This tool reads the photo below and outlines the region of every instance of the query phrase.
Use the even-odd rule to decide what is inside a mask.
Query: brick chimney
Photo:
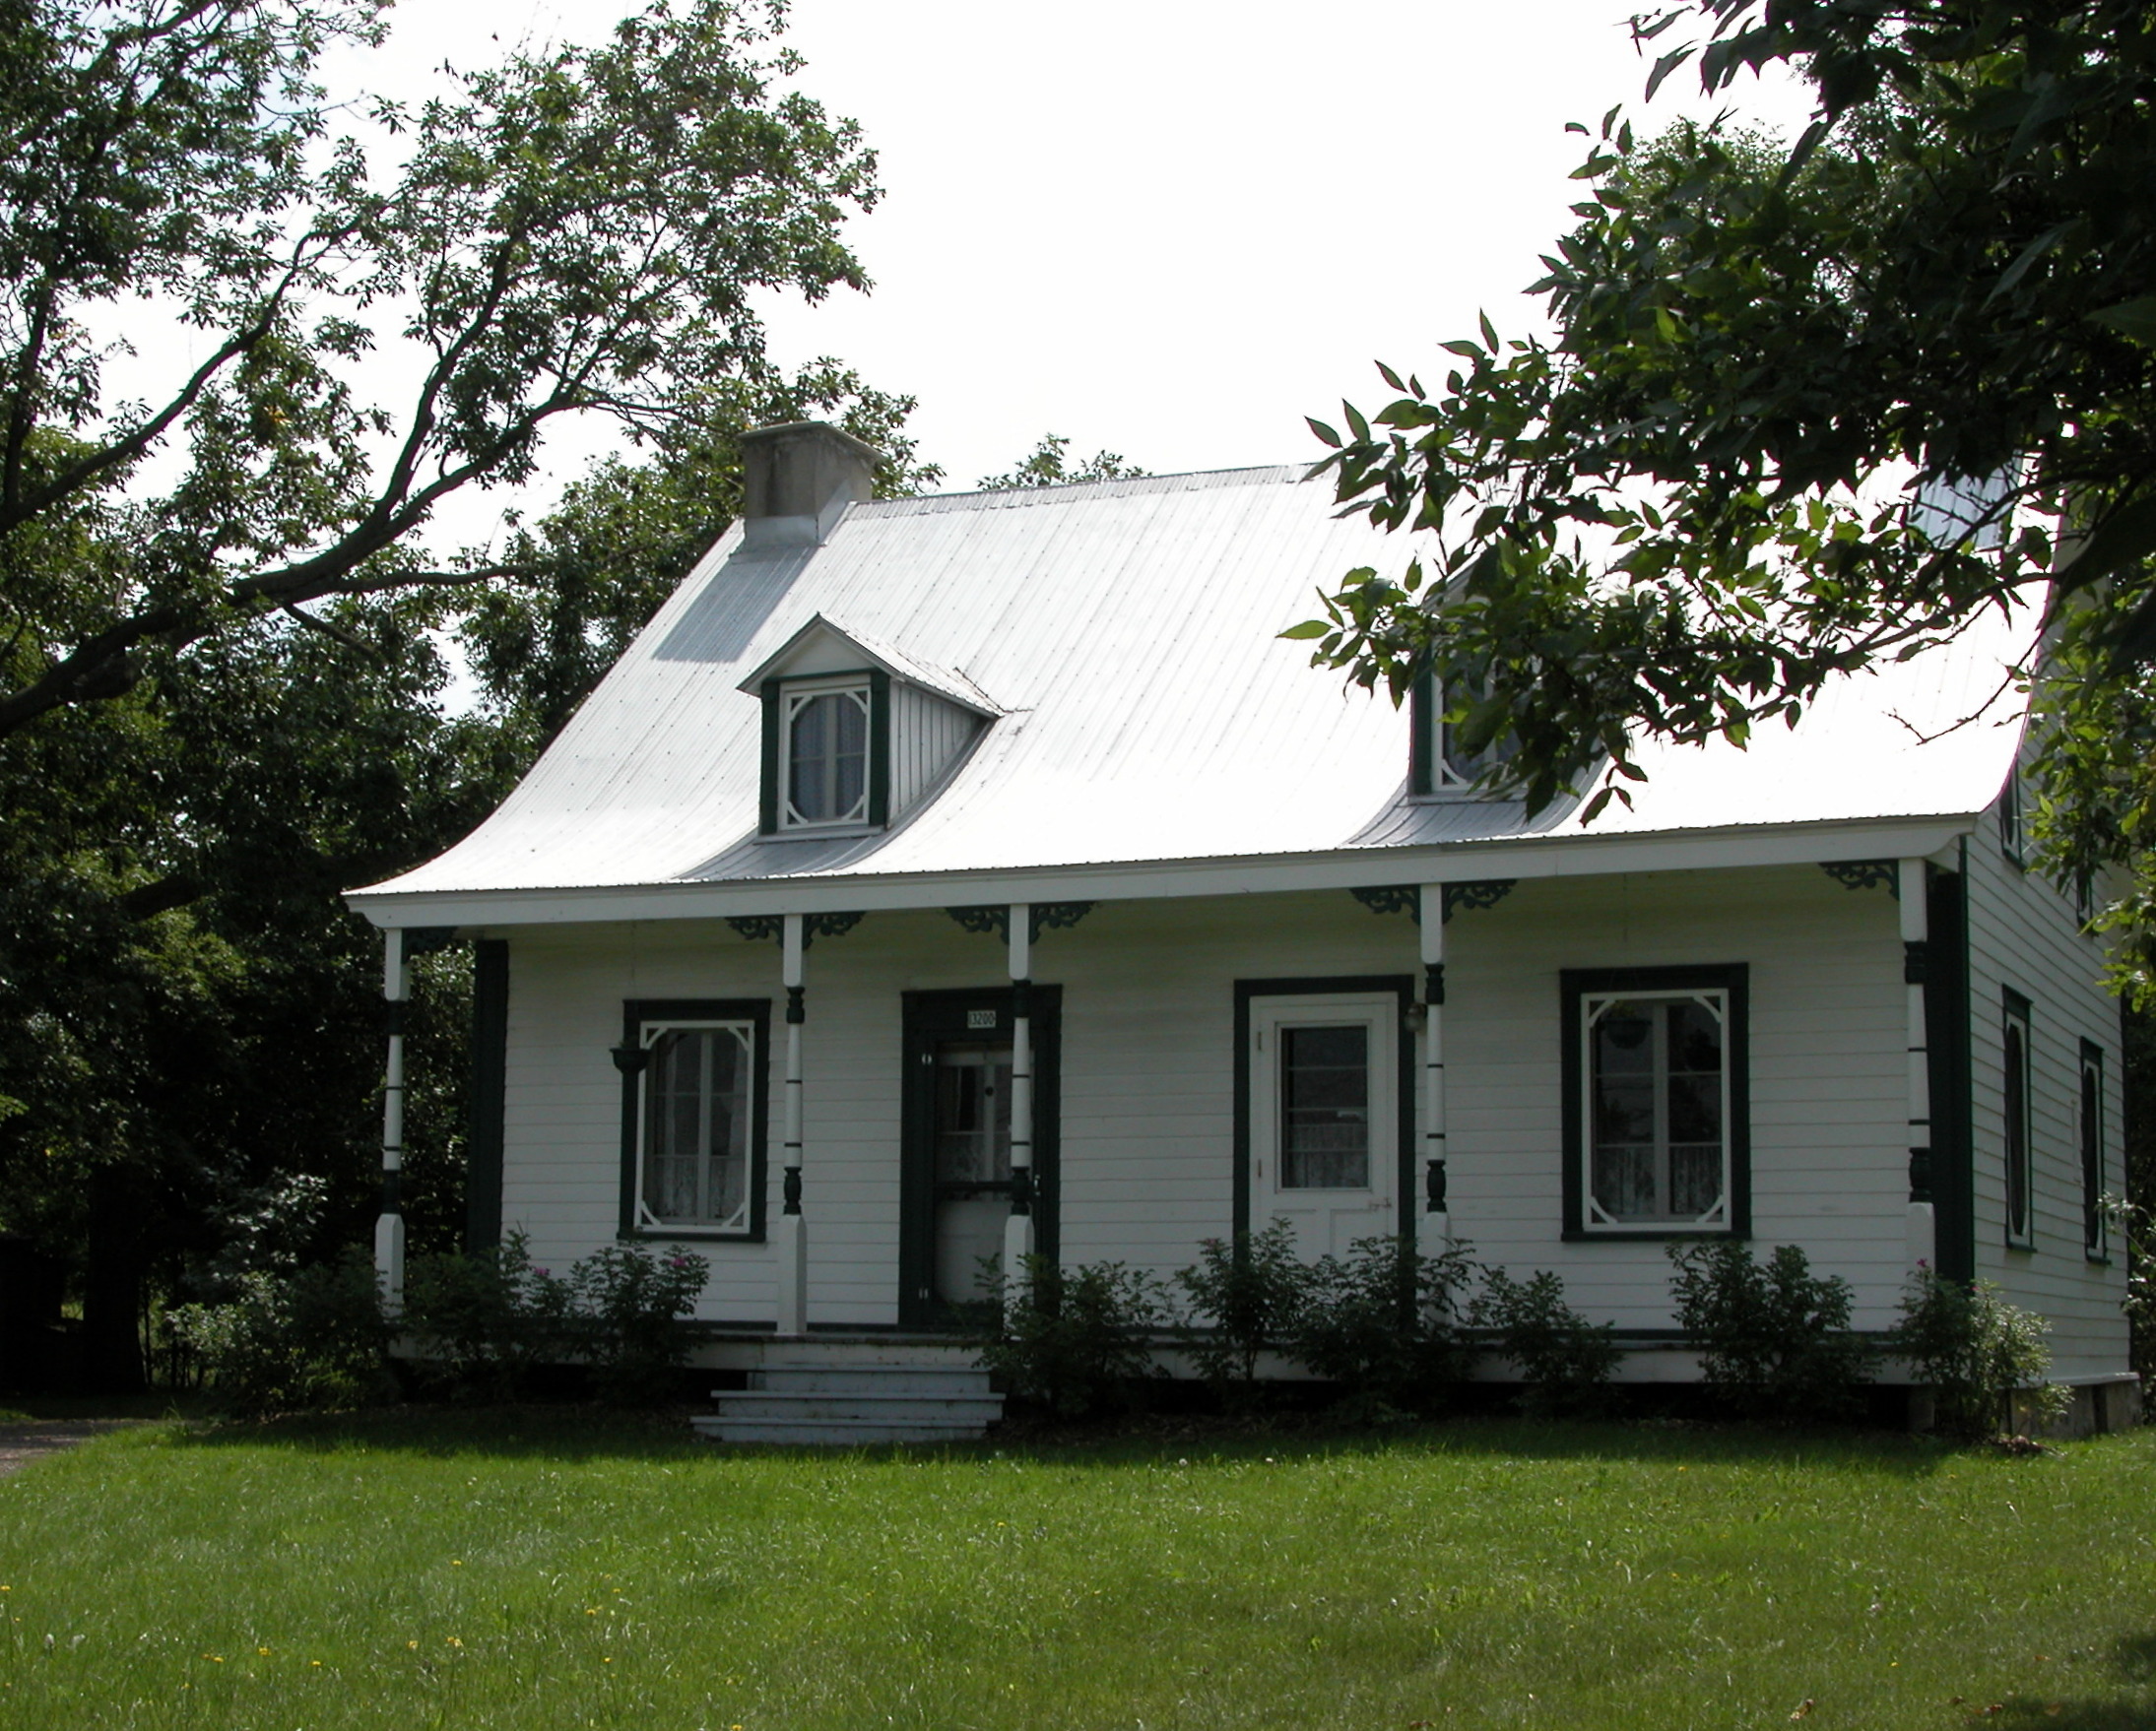
[[[885,455],[870,444],[824,422],[805,421],[760,427],[740,435],[743,468],[745,546],[799,546],[822,545],[851,503],[872,497],[874,472]]]

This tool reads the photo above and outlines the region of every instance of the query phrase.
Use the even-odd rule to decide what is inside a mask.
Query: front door
[[[1346,1254],[1354,1241],[1401,1231],[1400,998],[1394,992],[1318,992],[1251,998],[1249,1021],[1249,1094],[1250,1226],[1260,1232],[1277,1218],[1292,1221],[1301,1257]]]
[[[920,1327],[964,1326],[993,1299],[983,1275],[1000,1256],[1013,1194],[1011,1168],[1012,992],[1008,989],[905,994],[905,1096],[901,1177],[900,1323]],[[1055,1255],[1057,1054],[1060,995],[1055,987],[1032,990],[1034,1210],[1036,1250]]]

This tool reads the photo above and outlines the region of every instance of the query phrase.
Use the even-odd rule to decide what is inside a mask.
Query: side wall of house
[[[2011,1301],[2050,1316],[2055,1373],[2067,1377],[2117,1371],[2125,1365],[2127,1329],[2120,1305],[2124,1293],[2123,1252],[2094,1259],[2085,1250],[2080,1134],[2080,1059],[2083,1041],[2100,1053],[2105,1082],[2101,1123],[2106,1189],[2123,1189],[2123,1062],[2119,1001],[2100,985],[2103,956],[2099,941],[2081,932],[2072,892],[2010,858],[1996,810],[1967,841],[1974,1264],[1978,1277],[1997,1282]],[[2010,1247],[2007,1239],[2004,1015],[2009,991],[2028,1000],[2030,1106],[2030,1240],[2028,1248]]]
[[[1451,1218],[1480,1260],[1560,1271],[1576,1306],[1630,1330],[1668,1329],[1667,1263],[1658,1241],[1563,1241],[1560,970],[1746,963],[1750,974],[1752,1238],[1761,1246],[1792,1242],[1858,1288],[1860,1327],[1888,1327],[1905,1275],[1904,988],[1894,901],[1881,888],[1848,889],[1812,866],[1526,881],[1493,908],[1461,911],[1448,928]],[[1068,1263],[1114,1257],[1168,1275],[1232,1222],[1235,982],[1257,978],[1417,974],[1414,926],[1338,893],[1102,904],[1075,928],[1044,932],[1034,954],[1035,979],[1062,985],[1062,1254]],[[513,930],[503,1209],[545,1263],[561,1263],[613,1239],[619,1212],[621,1085],[610,1059],[625,998],[779,996],[777,945],[745,941],[721,922]],[[818,939],[809,953],[805,1161],[813,1320],[825,1325],[890,1325],[896,1314],[901,993],[1003,983],[1001,945],[929,912],[871,915],[845,936]],[[2124,1361],[2103,1329],[2097,1276],[2081,1268],[2060,1077],[2048,1081],[2043,1262],[2059,1263],[2075,1360]],[[715,1272],[699,1314],[717,1320],[765,1321],[772,1315],[773,1256],[764,1244],[708,1245]],[[2046,1018],[2072,997],[2074,1023],[2116,1053],[2115,1027],[2093,988],[2070,989],[2064,956],[2057,985],[2025,988]],[[1995,1247],[1995,1108],[1978,1100],[1981,1233]],[[1996,1074],[1994,1019],[1978,1012],[1978,1070]],[[2051,893],[2037,884],[1986,883],[1971,898],[1981,911],[2002,894]],[[1973,996],[1996,1005],[1996,968],[1985,961]]]

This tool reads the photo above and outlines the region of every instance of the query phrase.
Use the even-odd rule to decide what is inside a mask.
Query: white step
[[[797,1392],[867,1393],[904,1393],[926,1395],[988,1396],[990,1379],[986,1372],[958,1369],[899,1367],[870,1367],[780,1366],[749,1373],[751,1389]]]
[[[962,1442],[980,1440],[984,1428],[978,1423],[936,1425],[920,1422],[882,1424],[832,1421],[730,1419],[723,1415],[700,1415],[691,1419],[692,1428],[706,1440],[734,1443],[857,1446],[889,1443]]]
[[[759,1419],[797,1418],[821,1422],[843,1422],[849,1419],[878,1423],[912,1422],[988,1424],[1001,1416],[1002,1397],[987,1393],[971,1396],[919,1396],[902,1393],[780,1392],[752,1390],[723,1393],[716,1398],[723,1416]]]
[[[990,1391],[988,1374],[948,1361],[833,1365],[820,1356],[804,1362],[767,1364],[751,1373],[748,1390],[713,1391],[717,1412],[691,1420],[697,1434],[718,1442],[830,1445],[975,1441],[1002,1415],[1003,1397]]]

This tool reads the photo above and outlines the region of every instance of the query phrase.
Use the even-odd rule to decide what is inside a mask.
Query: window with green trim
[[[788,830],[868,823],[871,695],[867,680],[834,684],[818,681],[787,686],[781,691],[780,828]]]
[[[630,1236],[760,1238],[764,1227],[768,1001],[677,1000],[628,1003],[624,1044],[618,1055],[623,1076],[623,1231]]]
[[[2104,1053],[2098,1046],[2084,1039],[2080,1051],[2077,1125],[2082,1178],[2085,1253],[2093,1259],[2103,1259],[2108,1253],[2108,1221],[2105,1206],[2107,1168],[2104,1099]]]
[[[1566,1228],[1580,1237],[1740,1233],[1748,1229],[1748,1112],[1746,969],[1732,965],[1710,968],[1569,971],[1563,976],[1565,1041]]]
[[[2008,989],[2004,994],[2002,1021],[2002,1141],[2005,1243],[2012,1248],[2033,1249],[2031,1007],[2028,999]]]

